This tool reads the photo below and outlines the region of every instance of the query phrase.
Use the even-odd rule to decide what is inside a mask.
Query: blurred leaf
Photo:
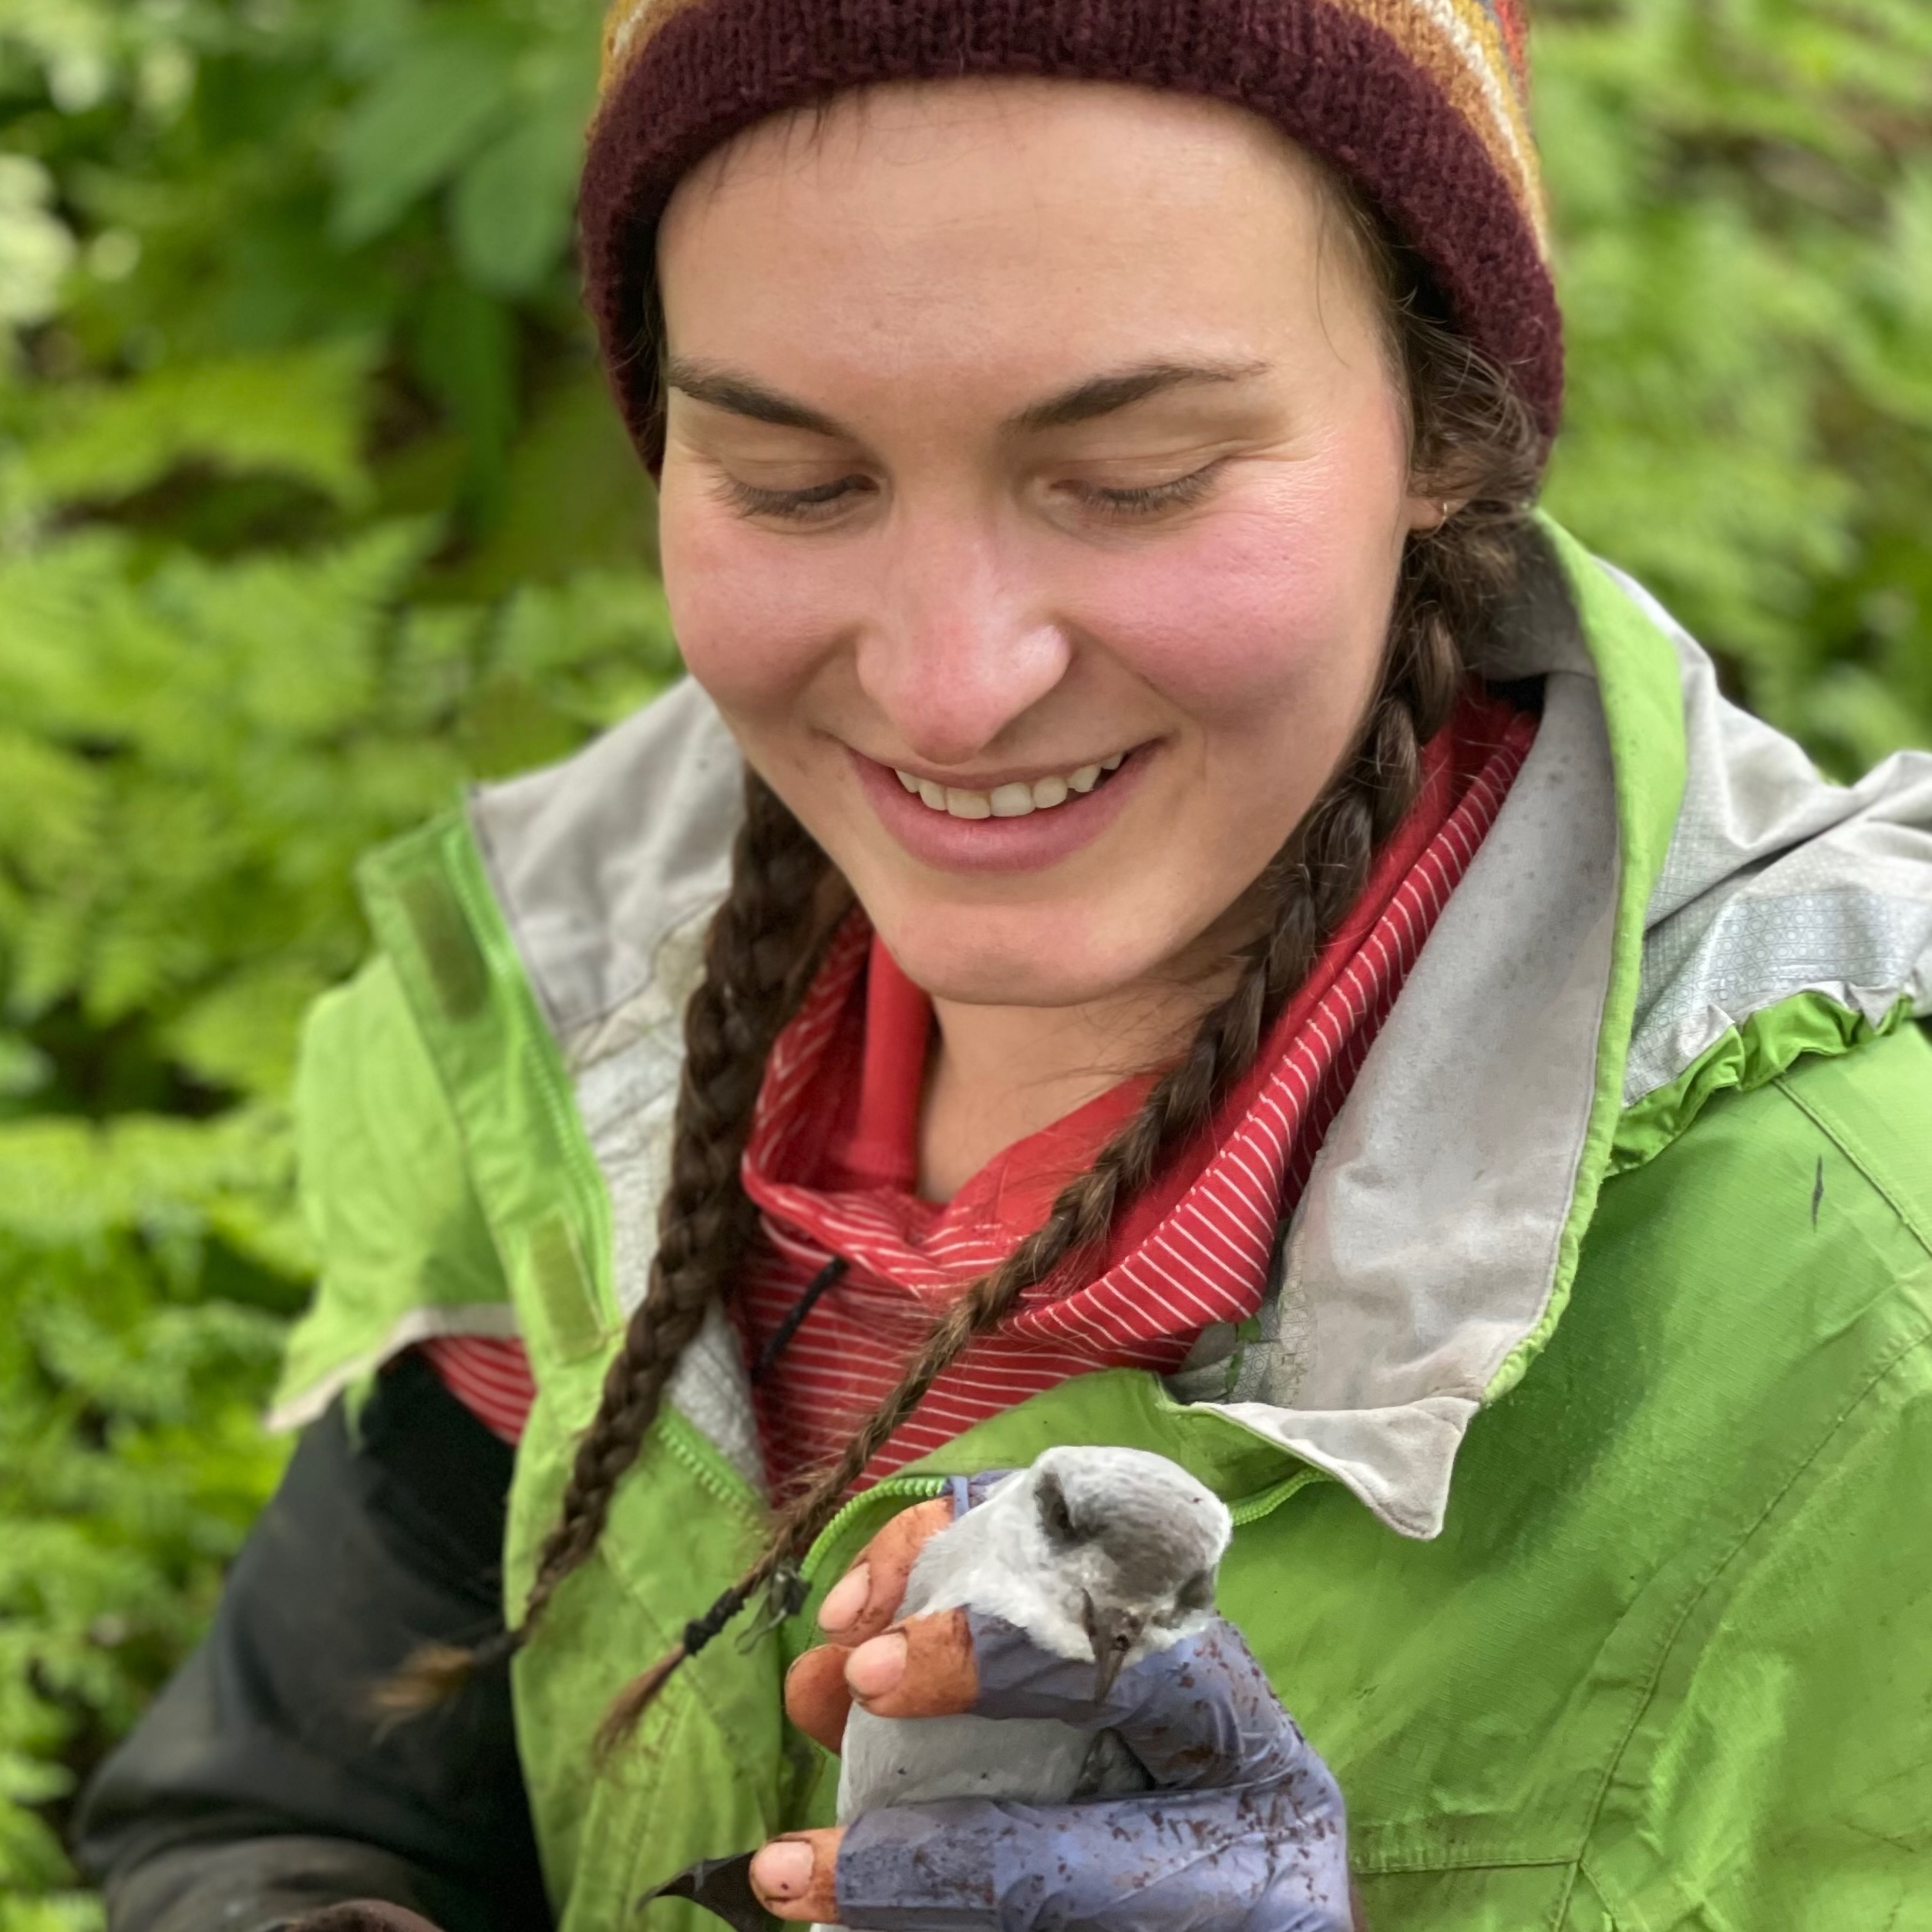
[[[483,523],[491,523],[500,509],[510,444],[517,422],[517,337],[511,315],[503,304],[477,287],[452,276],[426,290],[418,305],[412,348],[416,363],[427,385],[464,433],[470,450],[466,482],[472,496],[482,500]]]
[[[72,235],[52,206],[55,183],[44,166],[27,156],[0,153],[0,329],[41,323],[58,311],[60,285],[77,252]]]
[[[48,1084],[52,1069],[48,1057],[17,1034],[0,1032],[0,1101],[29,1096]]]
[[[457,256],[466,274],[483,288],[507,295],[526,295],[539,285],[561,256],[569,237],[577,156],[556,126],[532,119],[503,133],[471,160],[457,180],[452,206]]]
[[[1556,214],[1571,371],[1566,425],[1547,493],[1550,507],[1586,540],[1644,579],[1720,655],[1747,700],[1842,772],[1898,744],[1932,741],[1932,615],[1922,506],[1932,490],[1932,9],[1903,0],[1820,8],[1794,0],[1551,0],[1537,15],[1538,119]]]
[[[358,447],[362,396],[372,359],[372,345],[352,340],[274,355],[229,358],[169,368],[117,385],[69,388],[58,394],[25,460],[25,481],[29,499],[49,506],[124,496],[153,485],[183,466],[197,463],[229,471],[270,470],[289,476],[348,505],[361,501],[369,486]]]
[[[345,119],[335,149],[338,190],[334,224],[335,234],[345,243],[364,242],[387,230],[419,195],[447,179],[506,115],[513,96],[513,39],[504,26],[484,13],[426,15],[416,37],[379,76]]]
[[[294,960],[274,960],[232,974],[209,992],[191,1001],[163,1032],[162,1042],[173,1061],[205,1083],[270,1098],[286,1090],[293,1072],[294,1052],[299,1022],[308,1005],[327,988],[325,981]],[[4,1078],[4,1059],[0,1059],[0,1079]]]

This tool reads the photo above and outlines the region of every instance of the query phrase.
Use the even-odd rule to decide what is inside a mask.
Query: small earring
[[[1451,506],[1449,500],[1442,500],[1439,505],[1441,523],[1445,525],[1450,520],[1452,513]]]

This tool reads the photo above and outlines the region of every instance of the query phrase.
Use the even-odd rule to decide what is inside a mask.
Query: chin
[[[1083,943],[1069,947],[1068,930],[1079,931],[1084,921],[1060,910],[1049,919],[1015,921],[1010,930],[990,932],[985,908],[966,908],[951,917],[936,919],[923,912],[907,918],[874,917],[886,944],[903,971],[934,999],[971,1005],[1072,1008],[1106,998],[1145,980],[1162,956],[1142,945],[1125,957],[1091,943],[1090,930]]]

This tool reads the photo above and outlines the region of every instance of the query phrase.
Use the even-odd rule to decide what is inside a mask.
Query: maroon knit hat
[[[1563,384],[1560,321],[1548,264],[1540,185],[1526,110],[1525,49],[1519,0],[617,0],[610,16],[603,92],[582,179],[580,210],[587,292],[614,387],[633,437],[654,470],[661,456],[661,395],[647,336],[657,222],[678,180],[709,151],[764,117],[869,82],[974,75],[1044,76],[1131,82],[1220,99],[1258,113],[1345,176],[1428,268],[1452,321],[1513,381],[1547,436],[1556,431]]]

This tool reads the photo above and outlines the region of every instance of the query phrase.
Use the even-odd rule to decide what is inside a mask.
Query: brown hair
[[[971,1285],[914,1348],[898,1387],[858,1426],[838,1459],[809,1475],[776,1511],[765,1549],[749,1570],[612,1705],[599,1735],[604,1745],[622,1738],[675,1670],[765,1587],[786,1579],[860,1474],[948,1367],[1035,1287],[1101,1244],[1119,1210],[1207,1122],[1249,1066],[1267,1028],[1362,889],[1377,850],[1407,813],[1419,787],[1421,746],[1447,722],[1472,646],[1507,589],[1529,535],[1524,511],[1535,490],[1547,446],[1532,412],[1509,379],[1443,320],[1421,267],[1336,180],[1348,239],[1386,297],[1388,348],[1409,405],[1412,487],[1452,507],[1440,527],[1414,537],[1402,560],[1382,682],[1352,748],[1304,820],[1252,888],[1259,930],[1234,958],[1234,988],[1212,1008],[1136,1113],[1002,1264]],[[729,894],[709,929],[703,978],[685,1011],[686,1059],[674,1125],[673,1160],[648,1288],[606,1376],[597,1413],[583,1439],[520,1627],[476,1653],[442,1648],[418,1653],[388,1689],[389,1708],[421,1707],[525,1642],[559,1586],[597,1547],[617,1485],[638,1456],[681,1353],[735,1275],[755,1227],[739,1171],[768,1051],[800,998],[836,910],[840,881],[821,850],[762,781],[751,773]]]

